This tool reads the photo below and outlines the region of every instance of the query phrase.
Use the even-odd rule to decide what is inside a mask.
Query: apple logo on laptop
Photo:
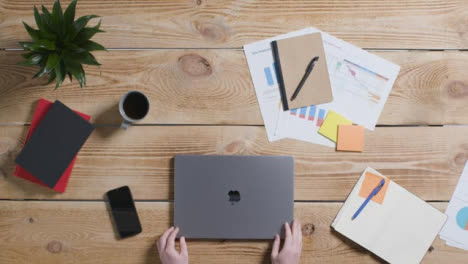
[[[228,193],[229,198],[229,202],[233,203],[231,204],[233,205],[235,203],[239,202],[241,198],[240,195],[239,191],[235,190],[230,190]]]

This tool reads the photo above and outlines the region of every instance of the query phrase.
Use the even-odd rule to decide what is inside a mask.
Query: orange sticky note
[[[338,151],[349,151],[362,152],[364,144],[364,127],[355,125],[339,125],[338,130],[337,143],[336,147]]]
[[[366,173],[366,174],[360,190],[359,195],[360,197],[367,198],[371,193],[379,184],[380,182],[383,178],[377,175],[367,172]],[[389,179],[385,179],[385,183],[381,190],[372,198],[372,201],[382,204],[387,190],[389,185],[390,180]]]

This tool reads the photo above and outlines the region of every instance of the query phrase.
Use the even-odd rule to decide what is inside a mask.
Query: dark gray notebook
[[[50,187],[53,188],[62,175],[79,151],[95,127],[59,101],[57,99],[51,107],[16,159],[15,162],[44,183]]]

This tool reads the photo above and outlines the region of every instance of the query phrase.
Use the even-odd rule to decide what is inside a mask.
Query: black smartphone
[[[142,230],[141,226],[135,206],[130,190],[128,186],[124,186],[119,188],[111,190],[107,192],[107,196],[111,208],[113,219],[119,234],[121,238],[124,238],[135,235],[141,232]]]

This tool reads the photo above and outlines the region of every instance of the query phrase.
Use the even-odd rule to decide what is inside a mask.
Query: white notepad
[[[333,229],[352,240],[386,261],[392,263],[419,263],[422,259],[447,219],[446,215],[392,181],[390,181],[382,205],[371,200],[355,220],[351,220],[353,215],[366,199],[358,195],[367,171],[376,175],[388,179],[383,175],[371,168],[367,168],[361,176],[332,224]]]

